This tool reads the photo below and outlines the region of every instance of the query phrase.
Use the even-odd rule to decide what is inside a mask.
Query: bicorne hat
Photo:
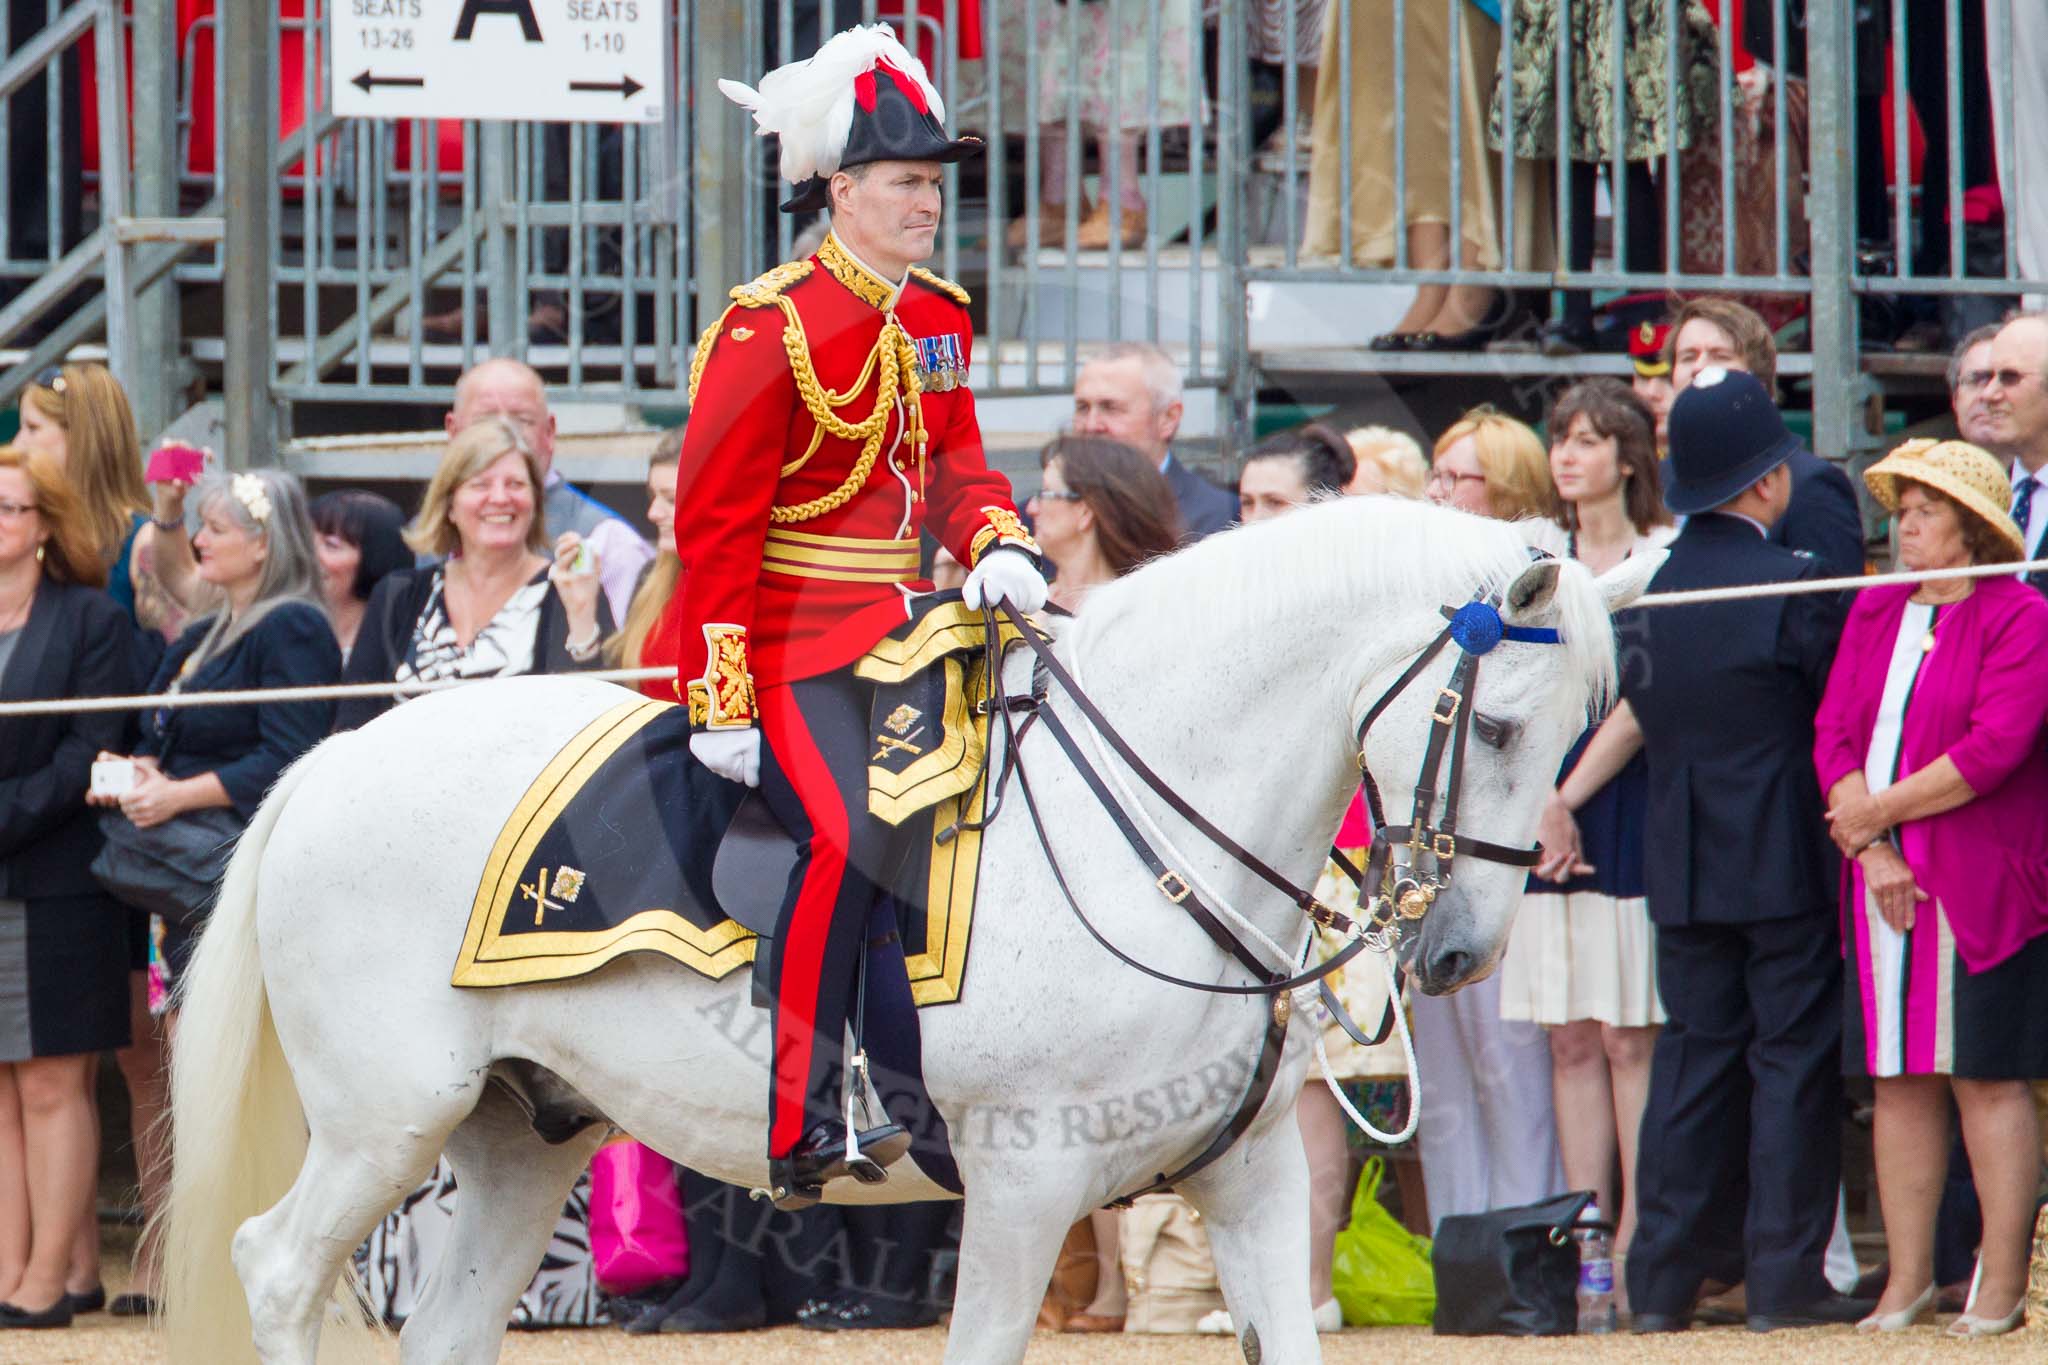
[[[853,27],[830,38],[813,56],[770,71],[755,90],[737,81],[719,80],[719,91],[752,113],[759,135],[780,138],[780,175],[796,189],[780,207],[786,212],[816,211],[828,207],[828,181],[835,172],[879,161],[955,162],[982,149],[980,138],[949,138],[943,126],[944,106],[921,61],[904,48],[888,24]]]
[[[1761,381],[1745,372],[1713,367],[1701,370],[1673,402],[1668,420],[1669,455],[1660,468],[1666,503],[1672,512],[1685,516],[1705,512],[1727,503],[1790,458],[1801,447],[1798,437],[1789,431]]]

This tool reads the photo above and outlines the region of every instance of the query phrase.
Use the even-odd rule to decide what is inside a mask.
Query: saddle
[[[986,626],[980,614],[965,607],[955,592],[928,601],[913,619],[886,637],[854,666],[855,676],[875,684],[869,728],[873,743],[867,770],[869,815],[902,831],[894,871],[876,878],[898,915],[904,942],[922,937],[925,954],[944,942],[964,876],[970,917],[972,896],[989,736]],[[754,1000],[765,1007],[774,973],[774,927],[798,857],[796,842],[758,792],[750,792],[739,804],[720,841],[712,872],[713,895],[727,914],[755,935]],[[1007,622],[998,629],[1004,648],[1022,636]],[[912,987],[921,1004],[938,1002],[934,988],[918,993],[915,973]],[[946,998],[958,998],[957,973]],[[883,924],[871,936],[888,934]]]
[[[633,952],[657,953],[714,980],[754,963],[758,983],[769,976],[769,939],[795,857],[795,845],[758,796],[711,773],[689,755],[687,712],[673,703],[634,698],[596,718],[559,751],[523,794],[486,861],[450,982],[458,987],[498,987],[574,978]],[[902,831],[892,868],[869,870],[883,890],[912,996],[919,1007],[948,1003],[960,995],[975,899],[988,734],[983,621],[952,593],[918,599],[922,609],[854,666],[877,686],[869,776],[871,812]],[[890,936],[880,924],[870,937]]]

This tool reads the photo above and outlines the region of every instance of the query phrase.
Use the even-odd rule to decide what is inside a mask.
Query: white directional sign
[[[332,19],[331,102],[337,115],[362,117],[624,122],[658,121],[665,107],[663,47],[667,0],[334,0],[329,8]]]

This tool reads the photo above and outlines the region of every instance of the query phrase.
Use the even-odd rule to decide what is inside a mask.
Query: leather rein
[[[1010,697],[1003,682],[996,606],[985,607],[990,697],[979,705],[1001,716],[1006,746],[991,801],[977,827],[985,827],[998,813],[1008,781],[1014,774],[1041,848],[1067,906],[1090,937],[1119,961],[1153,979],[1206,994],[1273,997],[1262,1047],[1246,1094],[1228,1123],[1193,1160],[1116,1203],[1170,1187],[1216,1160],[1252,1124],[1277,1073],[1295,988],[1315,983],[1324,1006],[1355,1040],[1368,1046],[1383,1042],[1394,1026],[1397,1001],[1391,998],[1376,1033],[1368,1038],[1345,1011],[1325,979],[1368,947],[1390,952],[1405,921],[1419,921],[1451,879],[1452,865],[1459,854],[1516,867],[1533,867],[1542,852],[1456,836],[1464,756],[1473,724],[1479,657],[1503,641],[1558,643],[1554,629],[1509,626],[1500,619],[1496,598],[1481,598],[1442,613],[1450,622],[1366,712],[1356,730],[1357,757],[1374,830],[1366,867],[1360,871],[1334,846],[1330,858],[1358,887],[1363,923],[1328,907],[1209,821],[1142,760],[1054,655],[1045,637],[1005,600],[999,608],[1035,655],[1034,688],[1027,697]],[[1189,980],[1158,970],[1124,953],[1090,922],[1057,858],[1021,759],[1020,741],[1035,721],[1045,726],[1169,902],[1181,908],[1223,952],[1256,978],[1252,985],[1229,985]],[[1169,865],[1137,826],[1052,705],[1041,676],[1058,685],[1100,738],[1149,790],[1221,852],[1292,901],[1311,921],[1350,939],[1332,958],[1294,973],[1270,967],[1209,908],[1186,875]],[[1363,753],[1369,729],[1444,649],[1456,643],[1461,655],[1431,710],[1432,728],[1415,788],[1413,810],[1408,824],[1388,826]],[[1435,817],[1439,774],[1447,780],[1441,818]],[[1304,962],[1315,941],[1311,934],[1304,946]]]

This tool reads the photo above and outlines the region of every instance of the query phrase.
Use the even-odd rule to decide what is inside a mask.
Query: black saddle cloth
[[[712,869],[737,812],[755,810],[747,789],[716,776],[689,755],[686,709],[653,701],[626,701],[581,731],[535,780],[502,831],[482,877],[452,984],[473,987],[527,984],[585,975],[628,953],[657,953],[716,980],[752,962],[756,1004],[765,1004],[764,986],[772,977],[772,940],[755,933],[754,922],[771,931],[794,861],[794,844],[774,819],[739,822],[753,857],[740,870],[734,902],[750,907],[740,920],[726,913]],[[922,816],[901,831],[905,853],[874,909],[867,935],[865,1042],[875,1086],[890,1117],[910,1129],[919,1166],[945,1187],[959,1189],[945,1128],[922,1082],[919,1006],[956,997],[972,905],[971,876],[957,925],[949,903],[931,912],[931,816]],[[754,1029],[738,1019],[727,1026],[741,1037]]]

